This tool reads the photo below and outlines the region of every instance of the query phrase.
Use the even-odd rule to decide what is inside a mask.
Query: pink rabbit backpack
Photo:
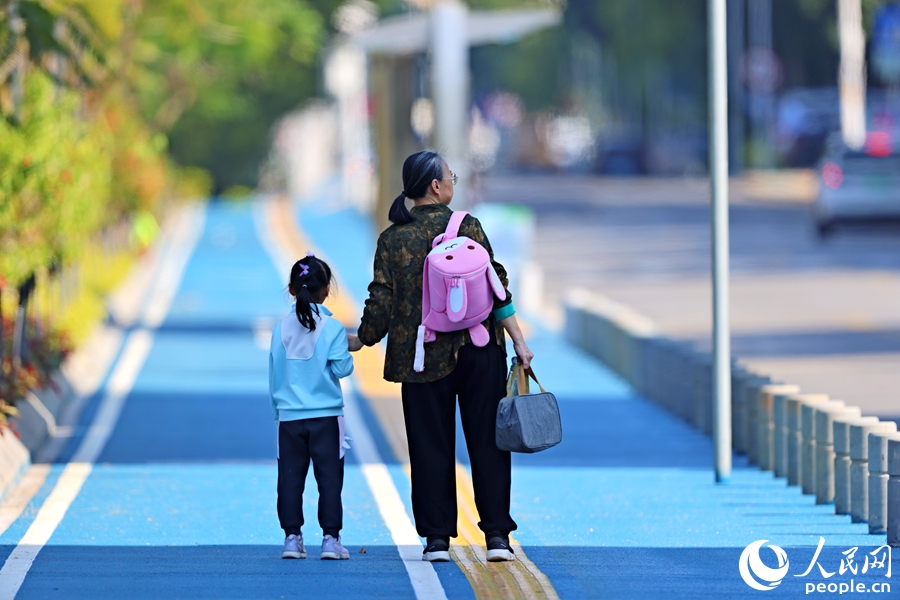
[[[422,324],[418,327],[414,365],[414,370],[421,373],[424,369],[424,344],[436,340],[435,332],[448,332],[468,329],[472,341],[476,346],[483,347],[489,342],[490,336],[482,322],[487,319],[493,309],[494,294],[501,300],[506,300],[506,292],[492,265],[488,251],[477,242],[458,234],[461,223],[468,213],[464,211],[454,211],[445,232],[434,239],[431,250],[425,259],[423,276]]]

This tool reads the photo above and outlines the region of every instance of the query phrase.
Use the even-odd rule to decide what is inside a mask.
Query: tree
[[[146,119],[170,137],[170,153],[179,163],[201,166],[211,171],[219,188],[235,184],[253,185],[256,181],[256,168],[268,149],[268,131],[277,118],[315,93],[317,52],[324,38],[325,29],[322,15],[301,0],[273,0],[246,2],[223,0],[155,0],[146,3],[132,16],[133,40],[130,50],[131,66],[128,76]]]

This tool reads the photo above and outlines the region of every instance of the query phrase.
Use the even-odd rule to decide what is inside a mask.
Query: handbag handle
[[[542,393],[546,393],[546,391],[540,383],[536,377],[532,368],[530,367],[523,371],[532,379],[537,383]]]
[[[536,377],[532,368],[523,369],[521,365],[518,361],[517,357],[514,357],[509,377],[507,383],[507,396],[512,396],[513,383],[517,383],[517,389],[518,395],[526,394],[530,393],[529,377],[537,383],[542,393],[547,393]]]

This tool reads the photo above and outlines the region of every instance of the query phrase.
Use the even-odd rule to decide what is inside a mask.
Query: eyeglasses
[[[457,185],[458,181],[458,175],[452,172],[450,174],[450,179],[451,183],[453,186]]]

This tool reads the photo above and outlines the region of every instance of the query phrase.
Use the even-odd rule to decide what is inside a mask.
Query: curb
[[[801,393],[799,386],[773,381],[766,375],[749,371],[732,359],[732,444],[735,452],[746,455],[748,462],[787,480],[787,485],[800,487],[803,494],[815,496],[816,504],[834,504],[836,515],[850,514],[852,522],[868,522],[870,534],[886,534],[889,546],[900,547],[900,436],[895,423],[861,415],[861,410],[823,394]],[[661,336],[651,321],[630,308],[594,293],[576,288],[564,300],[566,340],[602,361],[646,398],[662,406],[705,433],[711,434],[712,412],[712,362],[709,354],[696,350],[691,344]]]
[[[28,450],[22,442],[10,430],[5,430],[0,436],[0,501],[4,500],[16,487],[21,477],[31,464],[31,458]]]
[[[59,417],[74,397],[73,387],[66,376],[60,371],[56,371],[51,378],[51,382],[42,389],[27,392],[26,396],[15,403],[20,414],[9,419],[11,427],[16,433],[5,431],[0,438],[0,504],[15,489],[26,470],[31,466],[33,459],[47,442],[58,434],[62,428],[57,425]]]
[[[71,398],[73,388],[67,377],[60,371],[56,371],[51,378],[50,383],[40,390],[29,391],[24,398],[19,400],[16,404],[20,414],[11,419],[19,435],[19,440],[33,457],[47,440],[57,434],[58,426],[58,419]]]

